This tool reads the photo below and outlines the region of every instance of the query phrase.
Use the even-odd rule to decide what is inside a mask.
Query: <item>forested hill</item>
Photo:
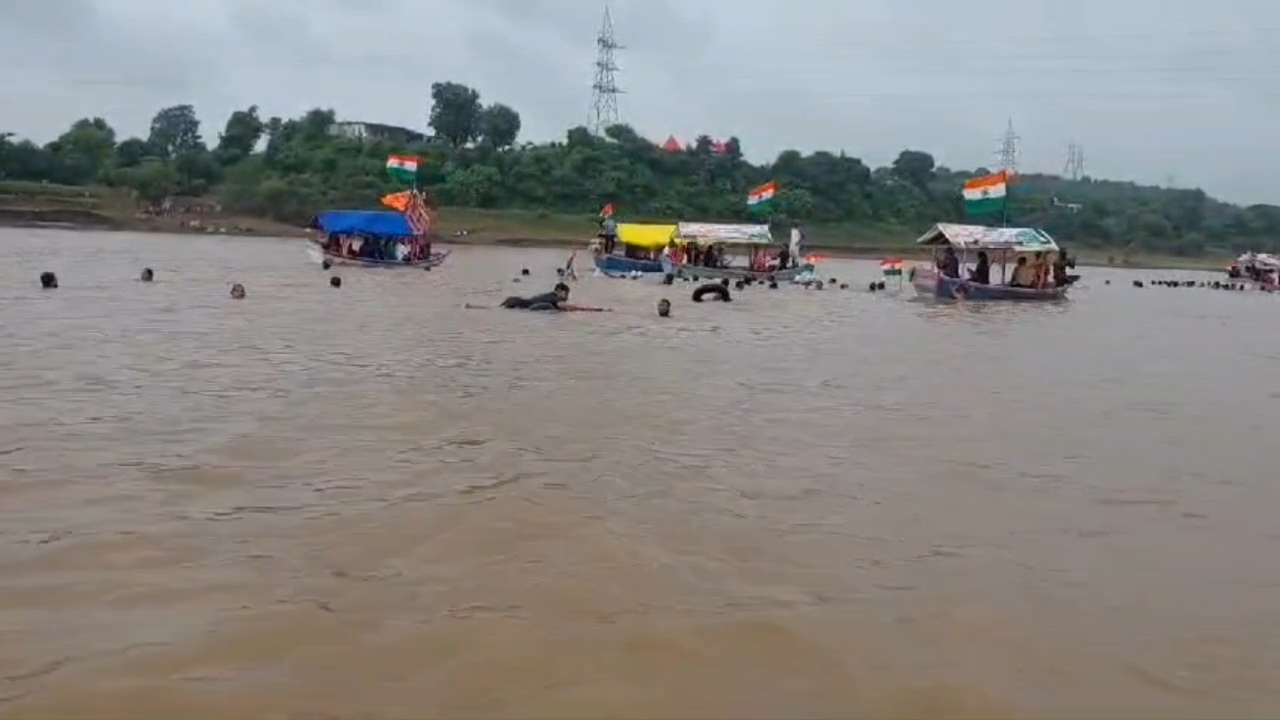
[[[777,221],[795,217],[814,224],[877,231],[888,228],[919,233],[936,221],[963,220],[958,191],[964,180],[987,169],[956,170],[942,167],[925,151],[903,150],[889,167],[873,168],[845,153],[785,151],[766,166],[748,162],[736,137],[720,142],[704,135],[682,150],[665,149],[626,126],[614,126],[599,138],[580,127],[569,129],[562,140],[546,143],[519,143],[520,118],[516,110],[500,104],[484,105],[477,91],[455,83],[433,84],[429,121],[434,137],[403,136],[397,140],[345,137],[333,111],[316,109],[296,119],[262,118],[255,106],[232,114],[214,140],[206,141],[200,121],[189,104],[160,109],[146,138],[119,138],[106,120],[95,117],[77,121],[62,135],[44,147],[8,134],[0,135],[0,180],[37,181],[68,185],[108,185],[133,189],[140,202],[155,202],[170,195],[216,195],[228,211],[299,223],[324,208],[374,206],[381,194],[396,189],[383,170],[388,154],[412,154],[424,159],[418,179],[446,205],[581,214],[585,226],[605,203],[614,203],[623,219],[746,220],[745,195],[750,188],[773,179],[780,185]],[[1088,178],[1076,181],[1049,175],[1021,174],[1012,190],[1011,223],[1041,226],[1063,241],[1097,247],[1187,255],[1243,249],[1280,251],[1280,206],[1241,207],[1214,200],[1199,190],[1168,189]]]

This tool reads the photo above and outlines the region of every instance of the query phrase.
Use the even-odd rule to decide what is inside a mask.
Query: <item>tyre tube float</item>
[[[706,296],[711,295],[723,302],[731,302],[731,296],[729,288],[719,283],[708,283],[700,286],[693,291],[692,296],[693,302],[703,302]]]

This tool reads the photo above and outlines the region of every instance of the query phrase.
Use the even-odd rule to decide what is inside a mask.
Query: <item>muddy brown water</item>
[[[1166,275],[1089,269],[1069,304],[1049,306],[940,306],[864,289],[879,272],[873,263],[833,263],[828,272],[855,285],[852,290],[746,289],[729,304],[688,302],[691,286],[583,277],[573,295],[617,312],[557,316],[460,307],[545,290],[563,251],[462,248],[436,272],[344,270],[337,290],[294,241],[1,230],[0,309],[0,717],[197,717],[1017,717],[1272,716],[1280,710],[1280,481],[1276,480],[1280,297],[1199,289],[1133,289],[1132,278]],[[60,274],[59,290],[40,291],[37,276],[46,268]],[[657,319],[653,304],[664,295],[675,302],[671,319]],[[231,282],[247,286],[246,300],[227,298]],[[157,270],[154,284],[135,281],[143,265]]]

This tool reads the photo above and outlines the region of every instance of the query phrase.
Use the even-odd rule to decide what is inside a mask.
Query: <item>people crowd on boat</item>
[[[1030,259],[1024,254],[1018,255],[1007,283],[1009,287],[1032,289],[1069,286],[1077,280],[1078,276],[1069,274],[1068,270],[1075,267],[1075,260],[1060,248],[1053,263],[1049,261],[1044,251],[1035,252]],[[937,261],[937,269],[941,276],[954,279],[961,279],[961,262],[954,248],[947,246]],[[987,251],[978,251],[975,267],[968,272],[967,281],[975,284],[990,285],[991,262]]]
[[[384,262],[397,262],[412,263],[431,256],[431,243],[425,240],[415,239],[384,238],[363,234],[347,234],[329,233],[323,245],[324,251],[331,255],[348,258]]]

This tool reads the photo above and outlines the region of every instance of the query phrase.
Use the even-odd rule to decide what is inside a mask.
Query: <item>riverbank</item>
[[[12,227],[35,227],[205,235],[234,235],[276,237],[305,237],[304,229],[266,219],[225,214],[215,202],[196,200],[178,203],[164,215],[140,213],[131,197],[113,188],[75,187],[30,183],[0,182],[0,225]],[[513,210],[482,210],[467,208],[443,208],[440,214],[440,234],[451,244],[521,247],[581,247],[593,236],[597,226],[594,217]],[[921,260],[929,256],[913,244],[921,229],[879,224],[811,224],[807,229],[809,250],[836,258],[878,259],[889,255]],[[1232,258],[1219,256],[1178,257],[1076,247],[1071,249],[1081,265],[1140,269],[1217,270],[1225,266]],[[636,217],[636,221],[662,221]]]

